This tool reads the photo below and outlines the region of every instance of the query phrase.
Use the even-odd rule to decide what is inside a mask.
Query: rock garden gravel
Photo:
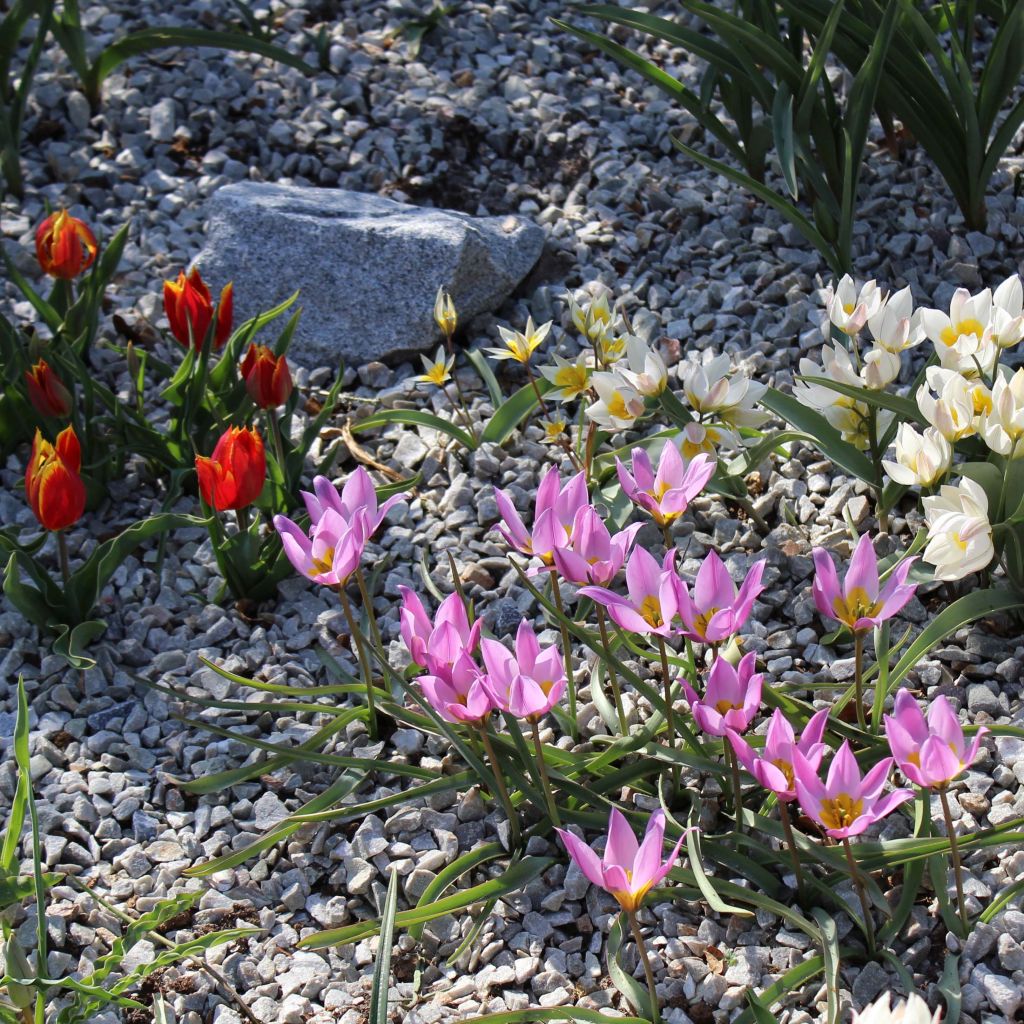
[[[565,320],[564,292],[597,281],[610,285],[643,334],[672,354],[724,348],[757,379],[789,384],[800,356],[820,344],[811,310],[823,263],[792,228],[747,194],[675,154],[669,134],[697,135],[695,124],[657,92],[550,24],[561,2],[463,3],[413,58],[393,34],[405,17],[397,3],[255,2],[253,8],[284,44],[316,63],[311,36],[327,25],[329,70],[310,77],[251,58],[210,51],[168,51],[129,62],[106,82],[102,110],[93,116],[65,66],[44,58],[26,121],[27,200],[2,208],[3,246],[25,271],[36,273],[30,240],[46,204],[66,204],[108,236],[127,219],[134,225],[111,305],[132,323],[160,322],[159,285],[202,249],[205,199],[227,182],[262,180],[354,189],[479,214],[524,213],[545,228],[547,243],[538,268],[498,315],[503,322]],[[46,865],[94,884],[114,902],[141,913],[167,894],[201,885],[182,870],[250,841],[328,784],[330,773],[302,763],[212,796],[189,796],[175,782],[243,763],[252,753],[241,740],[216,738],[178,715],[278,742],[301,742],[316,726],[315,718],[202,711],[141,683],[138,677],[196,695],[263,701],[204,668],[201,656],[278,683],[322,681],[317,645],[352,667],[333,595],[291,578],[277,603],[250,610],[208,603],[219,582],[206,535],[181,530],[161,565],[153,548],[123,564],[101,599],[109,630],[83,679],[40,650],[37,634],[6,604],[0,604],[0,733],[5,753],[0,803],[12,798],[13,681],[23,675],[32,705],[32,771],[42,819]],[[319,954],[294,950],[303,935],[378,914],[388,868],[401,873],[403,905],[459,854],[497,835],[500,818],[475,793],[443,795],[360,821],[307,825],[266,857],[214,875],[193,916],[169,937],[184,938],[210,925],[259,924],[262,934],[209,954],[261,1021],[355,1024],[365,1019],[374,941]],[[424,929],[422,988],[413,996],[414,943],[399,937],[393,994],[405,1024],[467,1020],[479,1012],[566,1005],[627,1009],[606,978],[603,949],[614,906],[579,875],[556,845],[533,839],[530,852],[555,854],[557,866],[497,906],[472,950],[446,965],[472,923],[469,915],[441,918]],[[523,507],[546,457],[536,429],[468,455],[425,429],[394,427],[360,440],[377,459],[425,481],[379,534],[370,559],[382,565],[376,607],[397,663],[397,585],[421,587],[420,559],[442,589],[450,588],[447,552],[491,629],[504,636],[533,608],[488,529],[497,515],[490,488],[506,485]],[[769,679],[789,682],[852,676],[850,653],[829,648],[810,596],[812,543],[849,550],[842,509],[863,526],[871,513],[860,486],[799,445],[758,480],[757,510],[775,527],[765,539],[714,499],[702,498],[677,536],[689,570],[714,545],[738,579],[757,555],[770,563],[748,646],[763,655]],[[1014,150],[993,182],[988,233],[968,233],[941,181],[917,151],[899,161],[873,151],[864,178],[855,247],[857,271],[941,307],[958,284],[977,289],[1020,269],[1024,202],[1013,195]],[[768,914],[729,918],[680,901],[645,909],[669,1024],[729,1020],[744,1003],[744,988],[764,985],[812,953],[808,940]],[[1024,912],[1008,908],[960,947],[925,906],[916,908],[895,946],[920,990],[933,999],[945,951],[959,951],[965,1022],[1010,1021],[1024,1004]],[[910,676],[922,698],[946,693],[975,722],[1021,723],[1022,637],[977,627],[955,634]],[[1024,815],[1024,740],[997,738],[953,792],[953,813],[967,830]],[[59,885],[48,909],[51,975],[78,970],[106,949],[118,922],[89,897]],[[139,24],[221,25],[237,16],[231,3],[194,0],[173,6],[89,3],[84,15],[96,46]],[[411,365],[349,367],[341,421],[375,405],[445,403],[410,388]],[[241,1014],[205,975],[184,964],[160,979],[181,1024],[237,1024]],[[160,490],[133,470],[71,534],[72,551],[160,506]],[[381,747],[357,723],[336,740],[334,753],[393,758],[442,772],[449,754],[441,743],[400,728]],[[967,854],[967,898],[975,911],[1024,874],[1024,851],[1006,847]],[[842,970],[843,997],[858,1008],[899,982],[883,964]],[[5,525],[34,526],[20,491],[21,457],[3,467],[0,509]],[[786,1002],[780,1021],[808,1024],[824,1011],[824,987],[817,979]],[[903,618],[917,629],[947,598],[924,587]],[[701,70],[682,53],[660,45],[647,52],[693,83]],[[395,791],[400,781],[381,772],[359,791],[360,800]],[[296,374],[303,388],[324,390],[333,371],[310,367]],[[583,689],[580,714],[584,738],[604,728]],[[470,323],[466,341],[491,340],[493,317]],[[98,352],[98,371],[124,383],[114,354]],[[7,286],[6,301],[16,317],[30,323],[32,310]],[[480,386],[466,373],[479,420],[491,411]],[[908,540],[917,515],[893,521],[894,544]],[[704,786],[704,820],[714,822],[719,794]],[[33,918],[23,918],[18,933],[32,946]],[[570,353],[576,341],[556,330],[556,342]],[[839,915],[840,941],[853,924]]]

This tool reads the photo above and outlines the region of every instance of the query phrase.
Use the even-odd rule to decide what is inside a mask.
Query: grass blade
[[[381,923],[381,931],[373,975],[368,1014],[369,1024],[388,1024],[388,996],[391,978],[391,964],[399,882],[399,875],[397,870],[392,869],[390,876]]]

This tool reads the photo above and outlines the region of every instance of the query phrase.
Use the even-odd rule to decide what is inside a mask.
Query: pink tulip
[[[602,858],[584,842],[566,830],[556,829],[572,859],[591,883],[609,892],[626,912],[632,913],[640,906],[647,893],[667,875],[676,862],[685,835],[694,829],[686,829],[667,859],[662,859],[666,815],[660,810],[653,813],[650,817],[642,843],[639,843],[622,813],[613,808],[610,814],[606,846]]]
[[[446,721],[477,725],[483,722],[494,708],[494,703],[485,685],[484,676],[467,651],[462,652],[449,671],[442,675],[428,674],[418,678],[417,682],[427,700],[440,717]]]
[[[404,492],[392,496],[378,508],[376,492],[369,474],[361,465],[349,477],[340,491],[324,476],[316,476],[313,482],[314,492],[301,492],[312,524],[315,527],[326,510],[332,510],[345,521],[351,521],[358,511],[366,516],[367,539],[376,532],[388,511],[396,504],[408,496]]]
[[[432,674],[442,674],[439,667],[453,665],[463,651],[473,654],[478,646],[482,624],[480,620],[470,625],[467,610],[458,593],[451,594],[442,601],[432,622],[419,597],[407,587],[399,585],[398,589],[402,600],[400,615],[400,630],[402,638],[415,664],[429,669]]]
[[[723,657],[717,658],[709,672],[705,694],[701,698],[685,680],[682,685],[696,723],[708,735],[724,737],[728,730],[743,732],[748,728],[760,707],[763,675],[755,672],[756,655],[752,652],[744,656],[736,669]]]
[[[885,730],[893,756],[899,768],[909,781],[924,788],[943,789],[976,759],[982,738],[988,730],[983,726],[978,729],[971,745],[967,748],[961,724],[945,696],[938,696],[929,706],[927,720],[918,703],[907,689],[901,689],[896,696],[894,714],[884,716]]]
[[[499,488],[495,488],[494,495],[503,522],[494,527],[512,547],[529,556],[539,558],[547,565],[552,565],[554,549],[568,542],[577,511],[590,503],[585,474],[581,472],[572,477],[562,489],[557,467],[552,466],[544,476],[537,491],[532,533],[528,531],[507,493]]]
[[[764,745],[760,750],[753,748],[735,730],[727,729],[726,734],[740,762],[762,787],[776,794],[780,801],[789,802],[796,799],[793,762],[794,751],[799,751],[812,770],[817,772],[827,748],[821,741],[828,717],[828,709],[822,709],[809,720],[798,742],[796,741],[793,728],[780,709],[776,709],[771,718]]]
[[[517,631],[514,654],[498,641],[486,638],[481,642],[482,654],[487,673],[484,684],[497,708],[507,711],[519,718],[538,720],[546,714],[559,702],[567,687],[561,652],[553,645],[542,648],[530,623],[523,619]]]
[[[656,473],[644,448],[633,448],[630,473],[617,457],[616,462],[619,479],[623,490],[630,499],[648,512],[659,525],[669,524],[682,515],[695,497],[700,494],[714,473],[715,460],[702,452],[686,465],[679,450],[671,440],[663,445]]]
[[[575,516],[567,545],[563,547],[556,546],[553,551],[554,565],[560,575],[568,581],[580,585],[593,584],[605,587],[612,581],[621,568],[634,542],[636,533],[642,528],[642,524],[633,525],[613,535],[609,531],[603,520],[590,504],[579,509]]]
[[[686,583],[680,579],[678,590],[679,613],[684,625],[683,635],[697,642],[718,643],[736,634],[748,618],[755,600],[764,589],[760,582],[766,562],[762,559],[754,563],[738,591],[725,565],[713,550],[707,554],[696,576],[692,597]]]
[[[677,577],[672,565],[675,552],[668,552],[662,565],[645,549],[638,546],[633,549],[628,561],[625,574],[628,597],[624,597],[604,587],[588,586],[580,589],[579,594],[590,598],[607,608],[610,616],[620,627],[630,632],[666,636],[673,632],[673,622],[677,614]]]
[[[856,632],[868,630],[897,614],[912,598],[916,589],[916,585],[907,585],[905,581],[915,558],[904,559],[893,571],[884,586],[880,586],[877,559],[870,537],[865,533],[858,541],[841,589],[834,564],[828,552],[820,547],[812,550],[816,573],[812,589],[816,606],[821,614],[838,620]]]
[[[885,785],[893,762],[891,758],[883,759],[862,777],[848,741],[844,742],[830,764],[826,780],[823,784],[817,772],[798,749],[793,752],[793,765],[797,797],[804,812],[823,827],[828,835],[836,839],[846,839],[860,834],[915,795],[908,789],[897,789],[881,798],[880,794]]]
[[[355,513],[351,519],[345,519],[333,509],[327,509],[320,515],[307,534],[295,523],[283,515],[275,515],[273,521],[278,532],[286,555],[297,571],[317,583],[334,587],[345,584],[358,567],[370,532],[365,514],[361,511]]]

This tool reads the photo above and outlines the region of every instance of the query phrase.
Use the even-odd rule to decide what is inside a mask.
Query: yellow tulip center
[[[329,547],[319,558],[311,557],[311,566],[307,574],[312,577],[329,573],[332,571],[335,551],[334,547]]]
[[[655,595],[649,595],[642,600],[639,609],[639,613],[644,620],[654,628],[662,626],[664,622],[659,598]]]
[[[852,590],[847,597],[838,596],[833,603],[835,617],[840,621],[851,627],[861,618],[876,616],[880,612],[882,604],[879,600],[873,600],[863,588],[857,587]]]
[[[588,386],[587,371],[586,367],[574,364],[557,369],[554,378],[554,383],[563,390],[565,397],[574,397],[585,391]]]
[[[834,798],[828,798],[822,801],[820,816],[822,822],[827,828],[837,830],[846,828],[850,825],[862,814],[863,806],[863,801],[845,793],[841,793]]]
[[[619,419],[632,419],[629,413],[624,399],[620,393],[615,392],[607,403],[609,412],[612,417]]]
[[[447,367],[444,362],[439,362],[432,365],[425,375],[431,383],[440,386],[446,382],[449,376]]]
[[[693,628],[696,633],[701,637],[706,639],[707,631],[710,620],[716,614],[719,609],[713,606],[703,613],[695,618]]]
[[[770,763],[781,771],[785,777],[787,789],[794,789],[794,771],[791,762],[781,759],[773,759]]]
[[[942,330],[940,336],[943,343],[948,347],[954,346],[961,336],[972,336],[979,339],[984,333],[984,326],[977,319],[968,318]]]
[[[726,699],[721,699],[713,706],[717,712],[723,716],[730,711],[739,709],[742,706]]]

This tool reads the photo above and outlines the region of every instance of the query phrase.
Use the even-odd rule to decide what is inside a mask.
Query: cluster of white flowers
[[[943,483],[954,467],[955,443],[976,436],[993,452],[1008,460],[1024,459],[1024,368],[1013,373],[1000,360],[1001,353],[1024,340],[1024,285],[1015,274],[992,290],[954,292],[948,312],[929,308],[914,309],[909,287],[887,296],[873,280],[859,288],[849,276],[820,293],[825,307],[821,330],[827,341],[840,331],[845,341],[824,346],[820,363],[805,358],[800,365],[801,374],[851,387],[881,390],[897,381],[901,366],[900,353],[928,339],[932,343],[937,363],[929,366],[914,398],[927,427],[921,432],[909,423],[901,423],[895,433],[895,460],[882,459],[886,473],[898,484],[941,490],[922,499],[930,534],[923,558],[936,567],[936,577],[954,581],[989,565],[995,553],[988,497],[981,485],[966,477],[956,484]],[[821,412],[846,440],[878,457],[883,453],[874,448],[891,434],[892,414],[825,385],[806,380],[796,387],[797,398]],[[867,328],[871,343],[862,351],[859,334]]]

